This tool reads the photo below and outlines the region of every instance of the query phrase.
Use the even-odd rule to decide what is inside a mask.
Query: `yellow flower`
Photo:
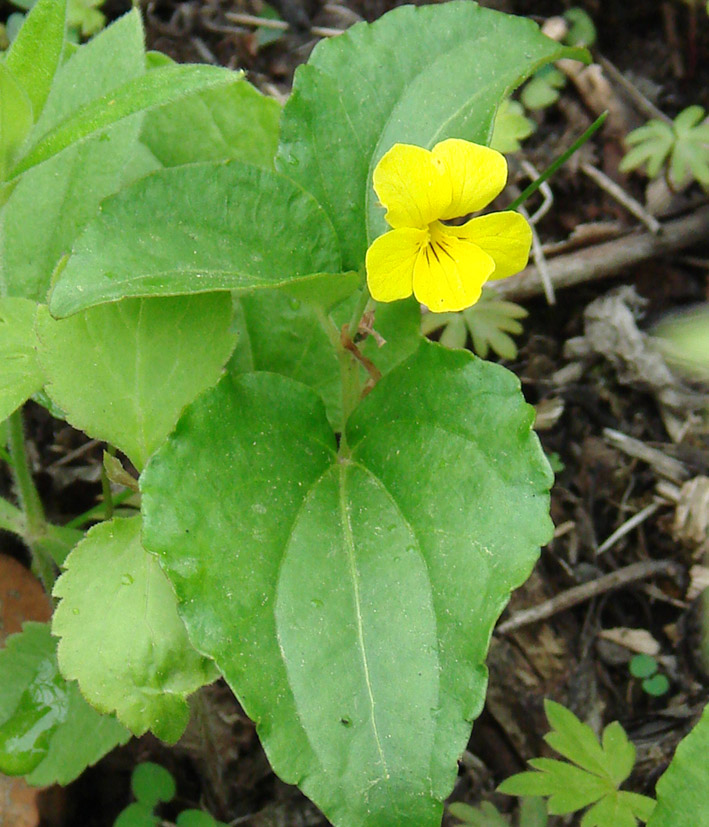
[[[507,162],[500,153],[487,147],[457,139],[448,139],[436,145],[432,151],[406,144],[395,144],[379,161],[373,175],[374,190],[387,210],[386,219],[393,229],[376,239],[367,251],[366,264],[368,286],[374,299],[385,302],[406,298],[412,294],[433,312],[454,311],[471,306],[479,299],[483,284],[489,279],[504,278],[522,270],[527,265],[532,235],[528,223],[519,213],[512,211],[497,212],[474,218],[459,226],[442,223],[480,210],[489,204],[504,188],[507,177]]]

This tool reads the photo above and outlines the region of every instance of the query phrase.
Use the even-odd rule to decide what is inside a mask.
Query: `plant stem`
[[[0,529],[14,533],[21,537],[25,536],[27,530],[25,518],[23,512],[3,498],[0,498]]]
[[[31,553],[33,571],[42,581],[46,589],[50,594],[55,577],[54,563],[50,555],[37,543],[45,534],[47,525],[41,501],[32,477],[26,450],[22,409],[18,409],[8,418],[8,441],[12,463],[11,468],[16,485],[18,497],[24,515],[25,527],[23,538]]]
[[[105,504],[102,502],[74,518],[64,526],[68,528],[80,528],[96,518],[105,518],[106,510]],[[135,492],[131,490],[125,490],[112,497],[113,505],[114,509],[130,498],[135,496]]]
[[[362,390],[360,366],[352,354],[345,346],[342,339],[343,335],[353,337],[359,327],[360,322],[371,300],[368,289],[364,287],[354,307],[350,322],[342,332],[337,327],[331,316],[319,307],[317,311],[319,320],[337,354],[340,368],[342,409],[342,416],[340,432],[340,455],[346,457],[349,453],[346,437],[346,424],[350,415],[359,402]]]
[[[367,286],[365,284],[353,310],[352,316],[348,325],[348,332],[353,341],[358,331],[361,320],[367,310],[373,303]]]

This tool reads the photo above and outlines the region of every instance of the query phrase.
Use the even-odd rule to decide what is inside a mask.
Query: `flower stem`
[[[32,477],[26,450],[22,409],[18,409],[8,418],[8,441],[12,463],[11,467],[21,507],[24,514],[25,527],[23,538],[31,553],[33,571],[42,581],[46,589],[50,594],[55,578],[54,562],[48,552],[43,549],[38,541],[44,537],[47,525],[41,501]]]

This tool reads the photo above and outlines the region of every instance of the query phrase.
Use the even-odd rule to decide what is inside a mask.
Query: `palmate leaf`
[[[564,57],[585,58],[585,51],[569,49],[543,36],[533,22],[482,8],[472,2],[455,0],[443,5],[397,8],[373,24],[357,24],[340,37],[318,44],[307,64],[297,69],[293,92],[284,110],[280,147],[276,162],[279,169],[313,193],[329,214],[340,238],[345,269],[359,269],[369,243],[388,228],[371,185],[372,171],[381,157],[396,141],[429,147],[450,136],[488,144],[498,103],[542,64]]]
[[[614,722],[605,727],[600,744],[591,728],[560,704],[547,700],[544,708],[553,730],[544,737],[548,744],[572,763],[546,758],[532,759],[529,763],[536,771],[517,774],[504,781],[498,788],[500,792],[511,795],[532,795],[549,797],[548,808],[550,814],[568,814],[592,805],[582,820],[582,827],[636,827],[636,818],[646,821],[654,803],[652,799],[617,789],[631,773],[635,759],[635,748],[618,722]]]
[[[485,658],[491,630],[512,588],[526,578],[549,533],[548,494],[552,476],[531,429],[533,413],[520,396],[518,379],[502,368],[424,341],[416,353],[384,377],[350,417],[341,455],[320,398],[304,385],[268,372],[228,378],[187,408],[174,433],[142,473],[145,547],[158,554],[179,598],[181,615],[196,649],[211,656],[255,722],[272,765],[286,781],[299,784],[337,827],[431,827],[440,823],[442,804],[454,781],[458,757],[483,702],[486,682]]]
[[[524,330],[519,320],[525,318],[528,314],[526,310],[516,303],[496,300],[494,290],[484,289],[480,301],[468,309],[457,313],[427,314],[422,320],[422,331],[427,335],[442,327],[440,343],[451,348],[464,348],[469,334],[472,339],[474,352],[482,358],[486,358],[491,349],[499,357],[510,360],[515,359],[518,351],[512,335],[520,335]]]
[[[658,120],[652,120],[629,134],[626,138],[626,144],[632,147],[622,160],[619,169],[625,172],[643,167],[650,178],[656,178],[664,164],[668,162],[669,181],[673,187],[680,188],[693,179],[709,190],[709,120],[705,118],[705,110],[700,106],[686,107],[671,124]]]

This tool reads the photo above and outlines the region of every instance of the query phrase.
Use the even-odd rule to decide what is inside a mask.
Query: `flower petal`
[[[380,201],[387,208],[386,219],[393,228],[412,227],[423,229],[441,216],[451,201],[451,184],[447,169],[440,163],[435,161],[431,152],[420,147],[404,144],[395,144],[381,159],[374,170],[373,184]]]
[[[422,249],[416,260],[413,276],[413,290],[416,298],[433,312],[456,311],[469,307],[479,299],[483,285],[495,267],[493,259],[476,245],[438,231],[433,236],[431,242]]]
[[[473,218],[464,225],[456,227],[446,227],[446,231],[459,238],[472,242],[491,256],[495,263],[495,269],[489,278],[494,279],[505,278],[523,270],[527,264],[532,240],[532,231],[526,219],[519,213],[512,211],[504,211]]]
[[[450,202],[436,217],[445,220],[461,217],[484,208],[501,192],[507,182],[507,162],[503,155],[488,147],[458,139],[449,139],[437,144],[432,151],[433,158],[444,166],[450,182],[451,192]]]
[[[373,298],[378,301],[389,302],[408,297],[413,293],[413,277],[414,265],[420,250],[428,242],[428,231],[414,228],[399,228],[386,233],[376,239],[369,248],[366,255],[366,267],[368,287]]]

